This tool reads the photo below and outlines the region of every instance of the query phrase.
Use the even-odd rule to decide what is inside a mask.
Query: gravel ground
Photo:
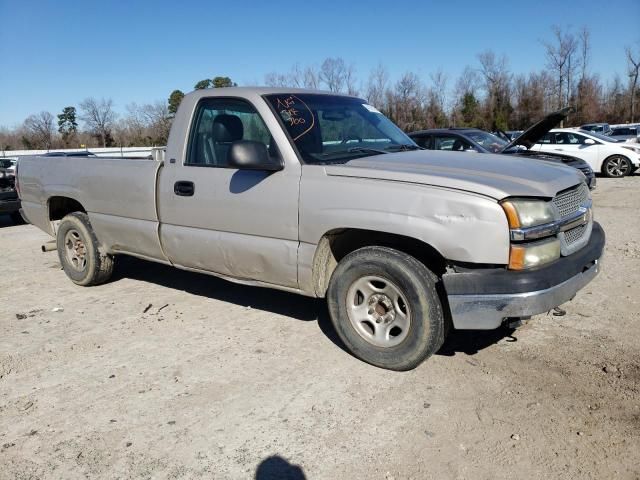
[[[397,374],[366,365],[344,352],[330,327],[324,302],[285,293],[235,285],[218,279],[128,258],[119,259],[113,283],[87,289],[73,285],[62,272],[55,252],[43,254],[38,249],[48,236],[31,226],[14,226],[0,218],[2,273],[0,280],[0,479],[66,478],[353,479],[640,478],[640,214],[640,176],[618,180],[601,179],[594,195],[596,218],[604,226],[608,239],[603,272],[568,305],[566,316],[538,315],[516,331],[454,332],[440,352],[414,371]]]

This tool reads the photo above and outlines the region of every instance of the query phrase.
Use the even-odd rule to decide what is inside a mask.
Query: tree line
[[[591,37],[587,27],[577,30],[553,26],[548,38],[539,44],[545,53],[546,63],[539,71],[517,74],[511,71],[507,57],[488,50],[477,54],[475,64],[466,66],[458,77],[453,79],[445,72],[438,70],[423,78],[414,72],[406,72],[393,82],[387,69],[382,63],[373,68],[364,79],[358,77],[356,65],[338,57],[327,58],[319,65],[294,64],[288,72],[270,72],[264,76],[266,86],[320,89],[361,96],[389,117],[405,131],[452,126],[478,127],[487,130],[522,130],[550,112],[566,106],[573,106],[573,112],[566,120],[566,125],[578,125],[590,122],[622,123],[638,121],[638,85],[640,70],[640,46],[621,48],[618,54],[625,56],[627,68],[622,77],[618,72],[607,83],[590,67]],[[133,103],[126,106],[124,115],[117,115],[112,99],[86,98],[76,106],[67,106],[56,116],[46,111],[29,116],[18,129],[0,129],[0,150],[114,146],[153,146],[166,144],[172,120],[184,95],[181,90],[173,90],[167,100],[141,105]],[[197,81],[193,89],[230,87],[238,85],[225,75]]]

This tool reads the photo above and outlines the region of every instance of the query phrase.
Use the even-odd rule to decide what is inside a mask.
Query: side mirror
[[[263,143],[254,141],[242,140],[231,143],[228,155],[228,163],[230,167],[238,169],[268,171],[273,172],[282,170],[284,165],[277,159],[270,157],[267,148]]]
[[[593,145],[597,143],[593,140],[594,139],[589,138],[588,138],[584,140],[584,144],[587,145]]]

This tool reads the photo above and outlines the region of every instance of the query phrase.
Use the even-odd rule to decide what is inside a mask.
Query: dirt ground
[[[323,302],[285,293],[235,285],[218,279],[128,258],[119,259],[115,279],[109,284],[85,289],[72,284],[60,270],[56,252],[42,254],[39,249],[48,236],[31,226],[10,226],[7,218],[0,221],[0,479],[150,478],[209,479],[494,479],[499,478],[640,479],[640,176],[618,180],[600,179],[594,195],[596,219],[604,226],[608,240],[603,272],[568,305],[566,316],[539,315],[514,332],[504,329],[493,332],[454,332],[440,352],[414,371],[399,374],[366,365],[343,351],[331,328]]]

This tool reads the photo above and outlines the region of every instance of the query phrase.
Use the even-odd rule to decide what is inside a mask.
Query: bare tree
[[[545,48],[548,68],[555,74],[557,81],[557,108],[562,108],[563,105],[569,101],[571,91],[572,75],[574,66],[574,56],[578,47],[578,43],[574,35],[570,32],[563,32],[561,28],[553,25],[552,30],[554,37],[553,42],[544,41],[542,42]],[[565,95],[565,84],[566,86],[566,98]]]
[[[585,26],[583,26],[578,35],[578,39],[581,59],[580,63],[581,69],[581,81],[586,78],[591,45],[590,34],[590,30]]]
[[[479,85],[479,79],[477,74],[475,70],[468,66],[467,65],[458,78],[456,82],[455,91],[456,96],[461,97],[468,93],[472,94],[476,96]]]
[[[291,86],[290,83],[290,78],[285,74],[275,72],[271,72],[264,75],[264,82],[266,86],[273,87],[287,87]]]
[[[297,62],[292,66],[288,81],[293,87],[298,88],[303,88],[305,85],[305,78],[304,71],[300,63]]]
[[[634,53],[630,47],[626,47],[625,49],[628,65],[628,71],[630,82],[630,120],[633,124],[635,120],[635,106],[637,91],[638,79],[640,71],[640,52],[636,52]]]
[[[166,104],[160,100],[152,104],[146,104],[141,107],[141,115],[145,120],[147,127],[150,131],[153,141],[159,144],[166,144],[169,134],[171,126],[171,118]]]
[[[417,74],[411,72],[407,72],[396,82],[393,94],[389,97],[390,109],[393,118],[401,129],[408,131],[414,131],[424,126],[423,106],[424,104],[424,88]]]
[[[510,94],[511,74],[509,73],[507,57],[503,55],[498,58],[493,51],[488,50],[478,55],[478,59],[481,66],[480,71],[484,80],[484,86],[487,93],[486,111],[487,123],[484,128],[498,129],[506,127],[507,118],[510,113]]]
[[[434,73],[430,73],[430,77],[432,84],[430,89],[433,93],[433,96],[436,100],[440,108],[444,111],[447,107],[447,92],[448,76],[440,69]]]
[[[288,74],[284,74],[276,72],[271,72],[265,75],[264,81],[267,86],[276,87],[290,87],[301,88],[318,89],[320,82],[319,73],[315,67],[311,66],[304,68],[303,69],[299,63],[295,63]]]
[[[43,111],[38,114],[29,116],[24,123],[24,127],[31,143],[35,146],[49,150],[52,145],[55,132],[54,119],[53,115],[49,112]]]
[[[116,114],[113,109],[113,103],[112,99],[102,99],[99,101],[91,96],[80,103],[81,114],[80,118],[85,124],[87,128],[100,138],[103,147],[107,147],[107,141],[116,118]]]
[[[319,72],[317,68],[313,66],[307,66],[304,71],[304,87],[311,89],[318,89],[320,86],[320,76]]]
[[[485,81],[485,88],[488,94],[493,94],[506,87],[510,79],[507,57],[503,55],[498,58],[493,51],[488,50],[478,54],[478,59],[481,65],[481,73]]]
[[[343,59],[339,57],[334,58],[329,58],[325,59],[320,68],[319,77],[320,81],[332,92],[341,92],[345,89],[347,77],[347,67]]]
[[[357,81],[357,75],[356,70],[354,64],[351,64],[346,67],[345,74],[345,81],[346,93],[350,95],[354,95],[355,96],[359,94],[359,91],[356,85]]]
[[[154,146],[154,145],[165,144],[168,138],[172,120],[167,105],[161,101],[154,102],[156,103],[140,105],[133,103],[126,106],[128,114],[124,121],[114,129],[118,135],[119,140],[122,145],[131,143]]]
[[[612,79],[608,81],[604,91],[604,108],[601,109],[598,116],[599,120],[611,123],[615,122],[617,118],[622,119],[627,116],[626,115],[627,100],[625,96],[625,88],[619,74],[616,73]]]
[[[382,110],[386,110],[387,106],[385,100],[385,93],[388,88],[389,78],[388,72],[384,66],[380,62],[370,73],[366,89],[366,96],[369,103]]]

